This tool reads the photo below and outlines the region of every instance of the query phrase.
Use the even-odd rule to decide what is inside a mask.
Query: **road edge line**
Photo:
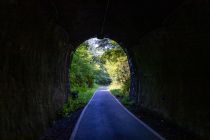
[[[78,120],[77,121],[77,122],[71,135],[69,139],[70,140],[74,140],[77,132],[78,130],[79,125],[84,114],[87,108],[94,97],[96,93],[98,90],[98,88],[94,93],[93,95],[83,110]]]
[[[112,94],[110,90],[107,91],[110,93],[110,94],[121,107],[135,119],[147,129],[159,138],[161,139],[159,140],[165,140],[165,138],[164,138],[149,126],[138,118],[126,108],[122,105],[120,101],[113,95]]]

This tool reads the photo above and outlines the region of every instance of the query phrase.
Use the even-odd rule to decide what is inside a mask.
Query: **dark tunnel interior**
[[[209,40],[210,9],[208,0],[186,0],[182,1],[178,0],[170,1],[164,0],[158,1],[154,0],[130,1],[114,0],[110,1],[106,19],[103,29],[103,36],[116,40],[126,51],[132,75],[130,96],[134,98],[137,103],[146,108],[161,115],[166,118],[206,139],[210,138],[210,112],[209,73],[210,69]],[[48,128],[50,123],[55,119],[57,110],[65,103],[69,95],[68,68],[71,60],[71,56],[78,45],[89,38],[99,36],[101,29],[107,0],[48,0],[44,1],[40,0],[12,0],[8,1],[4,0],[0,2],[0,114],[0,139],[5,140],[31,140],[36,139]]]

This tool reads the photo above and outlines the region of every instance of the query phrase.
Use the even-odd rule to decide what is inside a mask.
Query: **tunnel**
[[[182,1],[178,0],[171,1],[163,0],[159,1],[151,0],[143,0],[139,2],[134,1],[104,0],[48,0],[44,1],[40,0],[2,0],[0,4],[0,102],[0,139],[5,140],[29,140],[37,139],[50,125],[56,117],[57,110],[62,107],[70,95],[69,88],[68,70],[72,57],[71,57],[78,45],[89,38],[99,36],[111,38],[119,43],[127,53],[129,63],[131,70],[131,85],[130,96],[140,105],[174,122],[178,125],[195,133],[203,138],[209,138],[210,120],[209,68],[209,28],[210,20],[209,15],[209,0],[186,0]]]

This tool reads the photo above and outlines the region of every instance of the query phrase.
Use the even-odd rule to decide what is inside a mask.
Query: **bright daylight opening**
[[[77,110],[80,108],[84,107],[93,95],[94,92],[100,87],[104,87],[104,90],[110,90],[113,95],[122,100],[123,103],[126,104],[130,102],[129,98],[130,84],[130,71],[127,56],[121,46],[115,41],[107,38],[101,39],[96,38],[92,38],[79,45],[74,53],[72,58],[71,65],[69,69],[70,73],[70,91],[71,95],[67,103],[64,108],[64,114],[68,114]]]

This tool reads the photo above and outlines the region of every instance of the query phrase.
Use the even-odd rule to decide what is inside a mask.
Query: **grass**
[[[118,98],[120,102],[124,105],[128,107],[129,106],[133,105],[134,103],[135,102],[131,100],[128,93],[123,93],[122,89],[121,91],[121,86],[117,84],[111,84],[109,87],[110,91],[112,94],[113,95],[117,98]]]
[[[78,97],[76,98],[72,98],[72,96],[68,98],[68,100],[64,105],[62,109],[58,112],[58,117],[63,117],[68,116],[80,109],[86,106],[89,101],[93,95],[96,90],[96,89],[100,86],[95,84],[93,88],[89,88],[81,87],[73,88],[75,89],[73,90],[78,92]],[[117,84],[113,84],[109,86],[109,88],[112,94],[117,98],[118,98],[121,103],[127,107],[128,107],[134,104],[134,102],[132,101],[127,93],[123,93],[122,89],[121,91],[121,86],[120,86]]]
[[[68,98],[68,102],[63,106],[62,110],[60,110],[58,114],[60,116],[64,116],[62,117],[70,115],[72,115],[70,114],[84,107],[89,101],[93,95],[95,91],[98,87],[98,85],[94,85],[94,87],[92,88],[87,88],[79,87],[75,89],[78,91],[78,97],[74,99],[75,98],[70,97]]]

